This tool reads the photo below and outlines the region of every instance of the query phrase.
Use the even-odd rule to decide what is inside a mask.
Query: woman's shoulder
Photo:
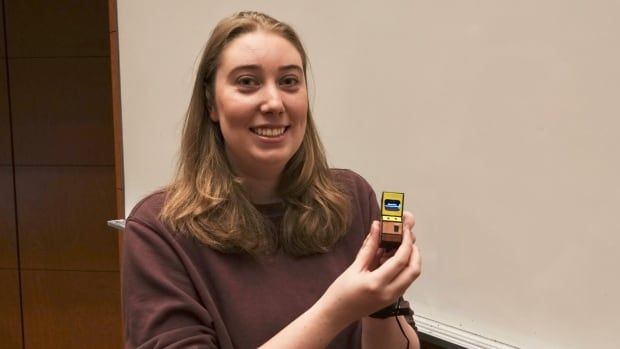
[[[163,222],[160,216],[166,200],[167,195],[167,191],[163,190],[158,190],[141,199],[133,208],[126,219],[125,232],[122,240],[132,246],[138,241],[142,242],[146,241],[153,246],[158,246],[163,243],[166,245],[172,244],[176,245],[173,240],[179,241],[183,239],[185,235],[179,233],[167,224]]]
[[[362,192],[369,193],[373,192],[372,186],[360,175],[352,170],[348,169],[335,168],[331,168],[330,171],[332,175],[336,180],[336,181],[345,185],[349,190],[353,190],[355,192]]]
[[[158,190],[148,195],[140,200],[133,208],[127,218],[128,222],[130,220],[139,221],[143,223],[150,223],[154,222],[159,221],[159,215],[163,207],[166,197],[166,192],[163,190]]]

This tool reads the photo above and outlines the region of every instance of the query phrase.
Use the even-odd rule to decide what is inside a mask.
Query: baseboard
[[[467,349],[518,349],[518,347],[514,346],[495,340],[439,322],[416,314],[414,318],[419,331],[420,332],[429,336],[437,338],[448,343],[454,344]]]

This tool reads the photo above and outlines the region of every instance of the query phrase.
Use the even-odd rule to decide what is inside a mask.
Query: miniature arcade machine
[[[381,200],[381,246],[389,250],[398,247],[402,241],[403,235],[403,215],[404,193],[392,192],[383,192]]]

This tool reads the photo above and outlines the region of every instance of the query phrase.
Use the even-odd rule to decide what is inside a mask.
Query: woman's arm
[[[414,243],[414,236],[409,233],[404,234],[403,242],[392,257],[380,265],[379,246],[380,242],[379,231],[379,223],[375,221],[356,258],[350,267],[333,282],[323,296],[308,310],[264,344],[261,348],[323,348],[347,325],[368,315],[394,302],[420,274],[420,257]],[[394,327],[381,320],[364,322],[367,326],[362,337],[364,348],[375,348],[379,344],[384,348],[393,348],[388,343],[402,343],[403,348],[405,342],[394,320]],[[407,330],[408,336],[412,344],[411,348],[417,348],[417,337],[413,330]],[[413,215],[406,213],[406,232],[410,232],[413,222]],[[410,327],[405,322],[403,328]]]
[[[138,220],[129,218],[123,236],[123,247],[121,277],[121,284],[125,348],[182,348],[195,347],[216,349],[220,347],[211,315],[200,303],[193,284],[174,249],[168,236],[150,225]]]
[[[362,349],[380,348],[382,349],[389,348],[406,348],[407,339],[403,335],[395,317],[383,319],[378,319],[367,317],[362,320]],[[418,336],[411,326],[407,323],[404,317],[399,316],[398,321],[409,341],[409,349],[416,349],[420,348]]]

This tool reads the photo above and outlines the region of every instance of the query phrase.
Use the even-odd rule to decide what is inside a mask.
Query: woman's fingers
[[[412,232],[415,225],[415,218],[411,212],[407,211],[403,212],[403,217],[404,231],[407,231]],[[412,234],[412,241],[414,244],[416,240],[415,235]]]
[[[365,314],[376,308],[387,305],[403,293],[420,273],[420,259],[411,229],[415,223],[412,215],[408,212],[404,218],[403,231],[403,240],[400,246],[394,251],[387,252],[380,248],[380,224],[376,220],[371,226],[370,231],[363,243],[354,262],[329,288],[329,299],[338,299],[334,304],[341,304],[343,299],[348,300],[351,305],[345,305],[347,309],[357,309],[360,313]]]
[[[400,248],[395,252],[382,253],[378,251],[380,244],[380,223],[374,220],[369,232],[357,256],[356,261],[362,269],[374,270],[379,266],[383,265],[386,261],[394,259]],[[405,211],[403,214],[403,240],[401,245],[409,245],[415,243],[415,237],[411,232],[415,224],[415,218],[411,212]],[[409,253],[401,252],[401,254],[406,254],[400,257],[400,261],[396,259],[392,264],[400,265],[402,260],[408,258]]]
[[[373,271],[378,267],[387,259],[385,250],[383,248],[379,248],[376,252],[374,260],[371,263],[368,267],[368,271]]]
[[[403,240],[393,256],[387,260],[378,268],[374,271],[379,282],[386,284],[390,283],[402,270],[408,266],[413,246],[411,236],[407,230],[404,234]]]
[[[373,221],[371,226],[370,231],[363,243],[359,251],[354,263],[359,266],[360,270],[364,269],[368,269],[373,263],[376,259],[377,251],[380,243],[379,240],[379,229],[380,229],[378,221]]]
[[[417,246],[413,245],[408,267],[406,268],[400,273],[394,279],[387,287],[388,292],[400,295],[410,286],[412,282],[416,280],[421,274],[421,256]]]
[[[420,257],[417,247],[414,243],[414,237],[410,230],[406,228],[403,233],[403,241],[393,256],[385,261],[375,272],[376,276],[381,283],[392,289],[399,289],[403,287],[408,287],[419,274],[421,269],[420,264]]]

